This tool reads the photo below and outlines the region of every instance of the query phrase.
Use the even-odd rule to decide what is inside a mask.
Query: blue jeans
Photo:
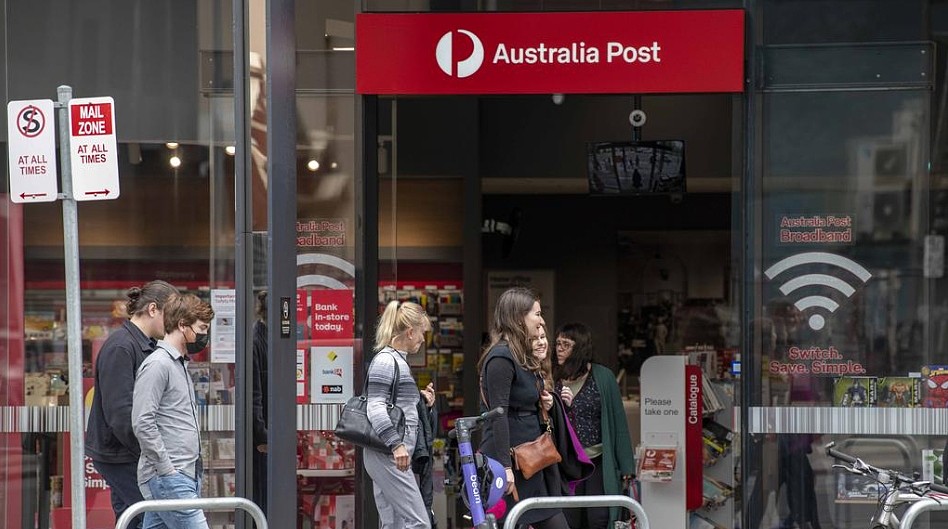
[[[199,498],[200,482],[180,472],[176,472],[166,476],[155,476],[142,486],[142,492],[145,500],[192,499]],[[203,511],[198,509],[191,510],[156,512],[146,512],[143,524],[143,529],[209,529],[208,524]]]

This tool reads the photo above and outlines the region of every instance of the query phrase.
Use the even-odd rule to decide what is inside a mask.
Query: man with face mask
[[[164,339],[158,342],[155,351],[145,359],[138,371],[134,391],[132,412],[133,428],[141,448],[138,470],[138,482],[144,499],[191,499],[199,497],[203,465],[200,456],[200,432],[193,384],[187,370],[190,355],[200,352],[208,345],[208,332],[214,313],[211,307],[194,295],[186,294],[174,297],[164,305]],[[145,513],[143,528],[194,529],[209,529],[202,510]]]

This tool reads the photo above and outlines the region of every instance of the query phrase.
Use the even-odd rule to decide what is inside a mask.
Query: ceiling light
[[[178,148],[179,147],[179,143],[175,142],[169,142],[165,144],[167,148],[173,150]]]
[[[234,156],[236,152],[236,147],[232,145],[229,145],[225,147],[225,151],[227,155]]]
[[[169,159],[169,163],[171,167],[176,169],[180,167],[182,163],[181,159],[177,156],[173,156]]]
[[[315,172],[319,169],[320,165],[318,161],[314,159],[310,159],[307,164],[307,168],[311,171]]]
[[[332,162],[330,166],[332,169],[336,169],[338,167],[338,163],[334,162]]]

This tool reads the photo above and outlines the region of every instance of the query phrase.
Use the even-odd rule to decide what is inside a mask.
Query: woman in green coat
[[[592,362],[594,347],[589,329],[581,323],[567,323],[556,332],[553,376],[559,388],[567,388],[573,397],[567,408],[567,414],[587,454],[597,468],[591,477],[577,485],[576,496],[622,494],[634,471],[634,457],[621,395],[613,373],[606,367]],[[618,517],[619,508],[603,508],[566,509],[567,519],[571,528],[607,529],[613,526]]]

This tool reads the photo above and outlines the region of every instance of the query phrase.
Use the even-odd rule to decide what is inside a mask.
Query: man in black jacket
[[[96,359],[94,392],[85,441],[86,453],[92,460],[95,467],[111,488],[111,503],[117,519],[128,506],[143,500],[137,481],[137,467],[141,450],[131,425],[131,410],[136,373],[143,360],[155,349],[156,340],[164,336],[163,306],[171,296],[178,293],[176,288],[163,281],[153,281],[140,288],[135,286],[127,292],[126,310],[132,319],[124,321],[121,327],[113,331],[103,345]],[[138,516],[131,526],[141,528],[143,516]]]

